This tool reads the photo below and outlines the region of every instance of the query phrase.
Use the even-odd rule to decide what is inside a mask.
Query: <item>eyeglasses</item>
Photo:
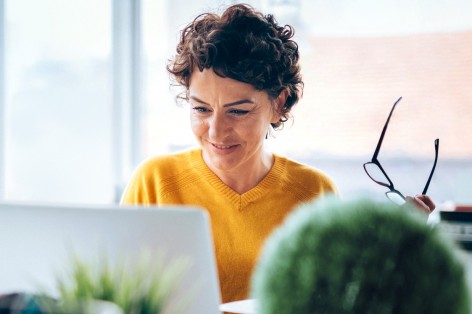
[[[386,132],[386,130],[393,112],[396,106],[402,98],[401,96],[394,104],[389,115],[387,120],[383,128],[380,138],[373,156],[371,161],[363,164],[364,169],[368,176],[376,183],[386,187],[390,190],[386,192],[386,196],[392,201],[398,204],[402,204],[405,202],[405,198],[400,191],[396,190],[393,183],[381,165],[377,158]],[[426,194],[436,166],[438,157],[439,143],[439,139],[436,139],[434,143],[435,143],[435,158],[433,166],[425,186],[421,194]]]

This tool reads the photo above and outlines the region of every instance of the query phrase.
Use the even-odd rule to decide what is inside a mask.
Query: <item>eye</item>
[[[206,113],[210,111],[210,110],[204,107],[193,107],[192,110],[196,111],[198,113]]]
[[[249,111],[249,110],[234,109],[230,111],[231,114],[238,115],[244,115],[250,112]]]

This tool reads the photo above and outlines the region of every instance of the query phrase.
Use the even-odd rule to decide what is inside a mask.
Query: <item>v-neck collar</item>
[[[278,181],[285,166],[282,159],[274,153],[274,162],[271,168],[265,177],[253,188],[242,194],[235,191],[223,182],[206,164],[203,159],[201,149],[197,149],[192,152],[192,164],[195,170],[213,187],[219,192],[226,196],[233,204],[241,209],[245,208],[245,205],[254,201],[267,193]]]

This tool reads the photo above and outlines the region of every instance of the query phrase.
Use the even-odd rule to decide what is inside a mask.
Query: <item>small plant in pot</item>
[[[180,280],[190,265],[186,259],[176,260],[164,265],[164,257],[152,258],[148,254],[139,255],[138,263],[134,263],[129,259],[122,259],[119,263],[113,264],[108,261],[106,257],[101,257],[98,262],[87,262],[76,256],[72,257],[69,270],[66,274],[58,275],[56,279],[56,292],[54,293],[56,302],[50,302],[52,293],[41,293],[49,301],[41,306],[51,313],[102,313],[97,309],[101,307],[105,309],[103,313],[118,313],[110,306],[105,303],[111,303],[117,306],[123,314],[176,314],[181,313],[185,310],[186,300],[174,300],[173,295],[178,287]]]

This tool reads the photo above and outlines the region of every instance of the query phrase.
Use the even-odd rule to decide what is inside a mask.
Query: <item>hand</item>
[[[426,195],[421,195],[419,194],[414,197],[408,196],[405,197],[405,198],[407,202],[413,205],[422,211],[428,214],[432,212],[435,208],[435,204],[430,197]]]

